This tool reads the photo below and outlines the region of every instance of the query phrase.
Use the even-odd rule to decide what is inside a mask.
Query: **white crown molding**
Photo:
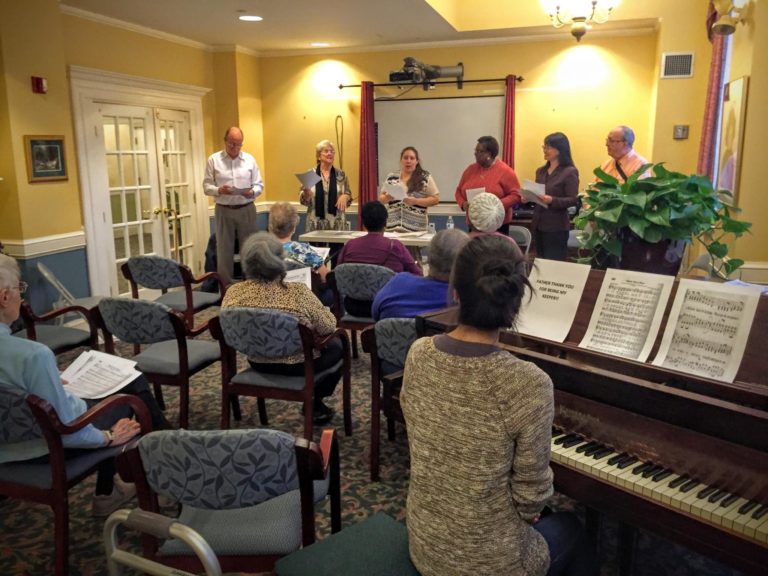
[[[85,235],[84,231],[74,232],[40,237],[23,240],[11,239],[3,240],[6,253],[9,255],[19,259],[26,259],[51,254],[65,252],[86,247]]]
[[[357,46],[346,47],[311,49],[283,50],[263,50],[258,53],[259,57],[272,58],[313,55],[324,55],[379,52],[464,47],[485,46],[539,42],[574,41],[566,29],[558,29],[552,28],[548,31],[538,34],[471,39],[385,45]],[[645,24],[636,27],[604,30],[595,27],[588,32],[588,37],[597,38],[628,37],[650,35],[656,33],[658,28],[658,24]]]
[[[252,49],[238,45],[214,45],[210,47],[211,51],[215,53],[234,52],[244,54],[255,57],[261,57],[261,52],[257,50]]]
[[[95,86],[103,86],[107,84],[111,86],[128,87],[134,90],[157,91],[176,94],[190,98],[199,99],[211,91],[211,88],[197,86],[142,77],[73,65],[69,65],[69,80],[76,80],[85,83],[89,83]]]
[[[190,47],[207,51],[211,51],[211,47],[203,43],[183,37],[160,31],[154,29],[98,14],[81,9],[62,4],[59,4],[60,11],[64,14],[92,21],[97,23],[115,27],[163,40]]]

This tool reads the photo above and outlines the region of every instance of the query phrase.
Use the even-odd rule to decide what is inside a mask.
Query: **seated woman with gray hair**
[[[265,232],[259,232],[248,237],[241,249],[241,262],[246,280],[231,286],[224,297],[221,308],[248,307],[274,309],[289,313],[311,326],[317,334],[323,336],[336,330],[336,319],[329,309],[325,307],[305,284],[284,282],[286,271],[283,245],[272,235]],[[299,354],[280,358],[248,358],[252,367],[261,372],[298,376],[304,374],[303,355]],[[332,395],[341,376],[341,369],[317,380],[315,384],[314,407],[314,424],[326,424],[333,416],[333,410],[324,404],[322,399]],[[316,374],[334,366],[342,357],[343,348],[340,340],[336,339],[329,343],[313,361]]]
[[[294,241],[292,237],[299,223],[298,210],[292,204],[285,202],[279,202],[270,207],[268,229],[276,236],[283,246],[285,257],[289,260],[310,268],[319,275],[320,279],[324,283],[328,270],[323,258],[309,243]]]

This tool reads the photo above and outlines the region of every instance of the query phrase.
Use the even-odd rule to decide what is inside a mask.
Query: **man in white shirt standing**
[[[214,197],[216,202],[215,212],[217,259],[217,271],[226,286],[230,284],[233,274],[234,248],[235,238],[242,244],[248,236],[257,230],[256,211],[253,200],[263,192],[263,182],[260,170],[253,156],[242,151],[243,133],[238,127],[229,127],[224,135],[225,149],[208,157],[204,182],[204,191],[206,195]]]

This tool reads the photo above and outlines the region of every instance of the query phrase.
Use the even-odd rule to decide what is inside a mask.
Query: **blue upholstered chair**
[[[363,349],[371,355],[371,427],[370,476],[372,481],[379,481],[380,435],[380,412],[383,411],[387,419],[388,438],[393,441],[395,432],[395,420],[405,423],[399,403],[399,395],[406,356],[411,345],[417,339],[416,322],[414,318],[389,318],[378,321],[372,328],[366,329],[361,335]]]
[[[319,445],[278,431],[263,429],[217,431],[161,431],[150,434],[131,444],[118,459],[118,468],[123,480],[135,482],[140,507],[151,512],[159,512],[157,495],[179,505],[181,510],[177,520],[198,532],[214,550],[224,572],[269,572],[277,559],[313,542],[315,538],[314,504],[330,495],[332,532],[341,529],[338,447],[334,429],[325,430]],[[162,543],[149,535],[143,538],[145,557],[184,570],[199,571],[201,566],[197,557],[183,542],[174,539]]]
[[[220,342],[222,362],[222,404],[221,427],[227,430],[230,426],[230,405],[234,410],[236,419],[240,419],[238,396],[257,396],[261,425],[268,425],[265,398],[270,398],[303,402],[304,412],[304,438],[312,440],[314,383],[321,377],[342,368],[343,404],[345,431],[348,436],[352,433],[351,402],[350,350],[348,336],[343,330],[338,329],[330,335],[318,336],[294,316],[283,311],[259,308],[227,308],[209,322],[209,328],[214,338]],[[237,370],[237,352],[252,358],[277,358],[299,354],[304,354],[304,376],[294,376],[260,373],[250,366],[242,371]],[[320,373],[314,373],[313,350],[320,350],[336,337],[340,338],[344,349],[343,358],[335,365]]]
[[[356,316],[347,312],[344,306],[345,299],[350,298],[360,302],[372,302],[379,291],[396,274],[392,270],[383,266],[368,264],[349,263],[336,266],[327,277],[327,281],[334,293],[334,312],[337,318],[337,327],[345,329],[349,329],[352,334],[352,349],[354,358],[358,358],[357,345],[357,331],[362,330],[374,324],[374,319],[370,316]]]
[[[189,383],[192,376],[220,359],[220,348],[215,342],[190,339],[205,330],[207,325],[192,330],[187,327],[181,314],[160,303],[126,298],[104,298],[94,310],[94,320],[103,333],[106,352],[115,354],[113,336],[136,346],[133,358],[137,363],[137,367],[153,384],[156,398],[160,406],[164,407],[161,385],[177,386],[180,390],[180,427],[188,428],[189,394]],[[139,348],[143,345],[148,345],[144,351]]]
[[[96,327],[89,309],[79,306],[66,306],[41,315],[36,315],[24,300],[20,308],[20,315],[24,328],[12,334],[15,336],[37,341],[49,347],[57,355],[84,346],[98,350],[98,340]],[[81,314],[86,323],[86,329],[84,329],[49,323],[71,313]]]
[[[153,255],[131,257],[120,267],[124,277],[129,281],[133,298],[139,299],[139,286],[151,289],[161,290],[162,294],[155,301],[166,305],[172,309],[182,313],[188,327],[192,329],[194,325],[194,314],[206,308],[220,304],[225,288],[218,274],[214,272],[205,273],[200,278],[195,278],[188,266],[179,263],[171,259]],[[193,290],[193,285],[201,283],[210,278],[215,278],[219,285],[219,292],[215,293]],[[174,288],[183,288],[183,290],[170,290]]]
[[[116,395],[103,400],[68,425],[62,424],[53,408],[45,400],[33,395],[26,395],[15,389],[0,387],[0,446],[6,444],[28,442],[27,450],[31,451],[44,439],[43,447],[48,449],[49,457],[45,460],[38,458],[28,461],[9,462],[0,464],[0,495],[51,506],[54,517],[53,525],[55,549],[54,572],[57,576],[64,576],[68,573],[69,561],[69,523],[68,490],[96,471],[101,462],[115,456],[122,450],[122,446],[88,450],[68,451],[63,448],[62,435],[71,434],[93,422],[95,418],[118,405],[130,405],[137,416],[144,432],[151,432],[151,419],[145,406],[137,397],[126,395]]]

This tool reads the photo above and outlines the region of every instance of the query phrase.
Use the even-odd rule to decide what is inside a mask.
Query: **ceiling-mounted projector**
[[[404,67],[400,70],[390,72],[389,77],[389,81],[395,83],[404,83],[423,84],[425,91],[429,86],[431,81],[440,78],[448,78],[453,77],[457,78],[457,85],[460,90],[463,86],[463,77],[464,71],[463,64],[459,63],[455,66],[438,66],[425,64],[411,57],[406,57],[404,60]]]

